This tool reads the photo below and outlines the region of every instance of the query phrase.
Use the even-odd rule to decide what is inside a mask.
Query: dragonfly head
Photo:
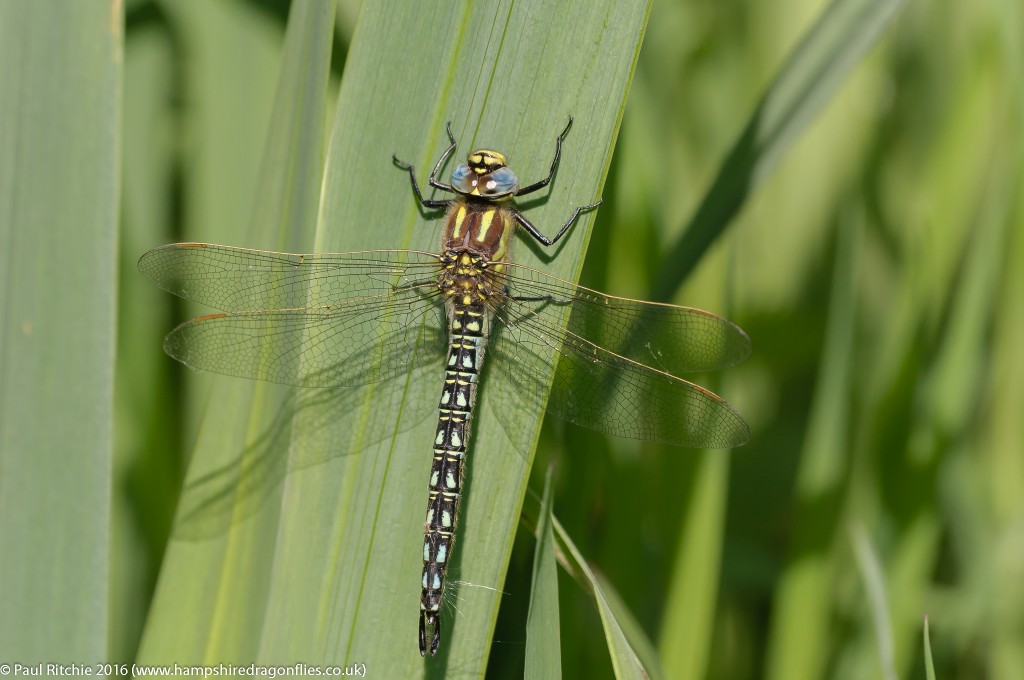
[[[451,174],[451,186],[457,193],[493,201],[504,199],[515,195],[519,188],[518,179],[515,174],[507,165],[506,156],[493,150],[480,149],[469,154],[466,163],[458,165]]]

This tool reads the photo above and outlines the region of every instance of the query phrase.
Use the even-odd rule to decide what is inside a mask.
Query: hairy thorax
[[[494,304],[503,291],[504,263],[508,260],[510,239],[515,229],[515,221],[506,209],[493,203],[478,203],[467,201],[458,201],[450,207],[446,217],[441,246],[441,273],[439,277],[439,287],[449,300],[459,305]]]

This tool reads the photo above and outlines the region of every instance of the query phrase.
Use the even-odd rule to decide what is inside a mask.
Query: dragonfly
[[[149,251],[139,260],[139,272],[169,293],[221,310],[182,323],[165,338],[164,349],[171,357],[200,370],[310,388],[356,387],[385,381],[434,363],[442,379],[425,516],[418,639],[420,655],[436,655],[441,641],[441,611],[446,567],[451,562],[475,404],[485,357],[491,365],[487,379],[506,379],[525,406],[544,409],[567,421],[611,435],[697,448],[732,448],[746,443],[751,432],[740,414],[722,398],[676,374],[717,370],[742,361],[750,352],[750,338],[732,322],[700,309],[606,295],[512,261],[514,235],[519,230],[545,247],[556,245],[583,213],[596,209],[601,201],[576,207],[552,237],[548,237],[516,207],[515,199],[545,189],[555,178],[571,119],[557,137],[548,176],[523,187],[502,153],[488,149],[473,149],[444,182],[437,177],[457,147],[450,123],[446,127],[449,144],[434,166],[426,184],[446,198],[425,197],[413,166],[393,156],[394,163],[408,174],[415,200],[426,211],[444,211],[440,251],[394,250],[302,254],[257,250],[206,243],[173,243]]]

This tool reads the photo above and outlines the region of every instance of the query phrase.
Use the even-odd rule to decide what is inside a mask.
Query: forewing
[[[149,251],[140,258],[138,266],[141,273],[161,288],[178,296],[227,312],[241,312],[343,305],[389,292],[395,287],[430,277],[437,271],[437,258],[431,254],[415,251],[394,250],[315,254],[297,254],[255,250],[203,243],[181,243],[166,245]]]

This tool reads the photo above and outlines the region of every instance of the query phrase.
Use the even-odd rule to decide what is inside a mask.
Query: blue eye
[[[502,167],[489,174],[485,189],[487,194],[497,195],[501,195],[513,193],[518,188],[518,181],[517,177],[513,171],[507,167]]]
[[[459,164],[453,171],[451,177],[451,184],[455,189],[464,193],[468,193],[473,188],[467,180],[473,173],[467,164]]]

